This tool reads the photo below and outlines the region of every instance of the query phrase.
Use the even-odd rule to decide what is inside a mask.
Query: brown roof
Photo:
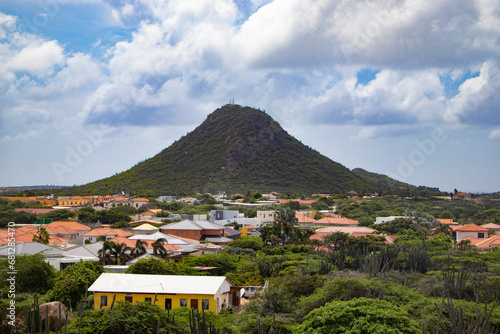
[[[454,222],[453,219],[444,219],[440,218],[435,220],[439,221],[442,224],[450,225],[454,224],[454,225],[458,224],[458,222]]]

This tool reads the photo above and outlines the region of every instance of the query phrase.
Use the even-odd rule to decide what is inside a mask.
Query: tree
[[[135,274],[141,274],[162,275],[171,275],[175,273],[169,268],[166,262],[160,259],[153,257],[141,259],[127,268],[126,273]]]
[[[87,290],[100,275],[104,272],[104,268],[96,262],[90,261],[82,261],[62,270],[59,276],[54,282],[54,286],[52,290],[53,298],[63,303],[68,306],[72,305],[74,307],[81,301]]]
[[[120,244],[110,241],[105,241],[101,250],[97,251],[101,262],[103,264],[107,263],[111,263],[119,265],[124,263],[130,258],[132,250],[131,248],[127,247],[125,243]]]
[[[263,246],[263,242],[261,238],[259,237],[251,236],[248,236],[232,241],[228,244],[228,247],[232,247],[247,248],[252,249],[256,251],[261,250]]]
[[[15,269],[18,270],[16,277],[16,292],[25,292],[45,294],[53,285],[54,278],[57,276],[55,269],[45,261],[45,257],[41,254],[37,254],[33,255],[22,255],[16,257]],[[10,276],[7,272],[11,270],[8,259],[2,259],[0,262],[0,286],[4,292],[9,290],[7,278]]]
[[[443,233],[447,235],[452,235],[452,232],[450,226],[446,224],[441,224],[434,230],[433,235],[436,235],[440,233]]]
[[[346,301],[335,301],[328,303],[324,306],[313,310],[305,317],[305,321],[302,324],[294,326],[293,333],[301,334],[304,333],[329,333],[333,334],[348,333],[386,333],[390,334],[403,333],[421,333],[418,325],[415,321],[410,319],[407,313],[402,309],[384,300],[372,299],[368,299],[363,297]]]
[[[77,213],[76,212],[65,209],[60,209],[52,211],[51,211],[41,215],[41,217],[45,218],[49,218],[54,220],[56,221],[60,220],[69,219],[76,217]]]
[[[153,254],[156,255],[164,256],[167,254],[167,250],[165,249],[164,244],[168,243],[166,239],[164,238],[160,238],[153,242],[152,244],[153,250]]]
[[[37,230],[36,234],[33,235],[32,241],[34,242],[38,242],[44,244],[49,244],[50,240],[50,235],[46,229],[47,228],[42,227],[38,227]]]
[[[289,208],[281,208],[276,210],[276,214],[274,224],[277,228],[278,231],[280,231],[280,235],[283,245],[285,245],[287,239],[293,231],[293,227],[298,221],[295,214],[295,211]]]
[[[324,245],[328,247],[332,250],[335,251],[340,249],[344,247],[349,238],[349,235],[345,233],[341,232],[335,232],[324,236],[323,239]]]
[[[135,246],[136,247],[131,250],[131,256],[132,254],[135,258],[136,257],[140,256],[146,253],[146,250],[147,242],[139,239],[136,242]]]

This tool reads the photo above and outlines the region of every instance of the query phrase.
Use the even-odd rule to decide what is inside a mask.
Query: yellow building
[[[180,276],[104,273],[87,290],[94,293],[94,309],[109,308],[113,302],[126,301],[133,303],[140,301],[147,301],[155,304],[165,309],[171,309],[181,307],[190,307],[196,309],[218,313],[222,308],[239,304],[239,289],[232,284],[226,277],[218,276]]]

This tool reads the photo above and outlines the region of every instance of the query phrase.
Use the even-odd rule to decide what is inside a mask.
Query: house
[[[484,239],[488,238],[488,234],[489,230],[483,227],[478,226],[475,224],[466,224],[468,225],[458,226],[459,227],[452,226],[452,235],[455,239],[458,242],[465,238],[472,237],[478,239]]]
[[[159,232],[159,228],[146,223],[147,224],[143,224],[132,229],[133,233],[136,234],[152,234],[158,232]]]
[[[339,226],[357,226],[360,224],[356,221],[348,218],[341,218],[327,217],[323,217],[316,222],[319,224],[325,224]]]
[[[235,218],[240,218],[244,215],[239,213],[241,212],[234,210],[211,210],[210,213],[210,219],[209,221],[213,223],[214,221],[219,220],[228,220],[232,221]]]
[[[90,231],[92,229],[91,228],[85,225],[79,223],[75,221],[55,221],[48,224],[47,223],[46,227],[56,228],[60,226],[61,226],[77,231],[77,236],[80,236]]]
[[[455,193],[454,193],[452,197],[454,201],[455,200],[471,200],[472,198],[472,196],[470,194],[459,192]]]
[[[159,196],[157,199],[158,201],[163,202],[170,203],[175,201],[175,196]]]
[[[141,198],[136,198],[132,199],[131,204],[132,207],[137,208],[135,209],[142,207],[140,206],[149,204],[150,201],[148,199],[140,197]]]
[[[318,222],[317,221],[317,220],[311,217],[298,213],[296,213],[295,216],[297,218],[297,222],[300,224],[301,223],[309,224]]]
[[[103,273],[87,290],[94,293],[94,310],[109,308],[113,301],[127,301],[133,303],[143,301],[155,304],[166,310],[182,307],[189,307],[193,309],[218,313],[224,308],[239,305],[239,288],[234,286],[225,276],[182,276]]]
[[[201,242],[209,242],[222,245],[229,243],[231,239],[224,237],[224,227],[208,221],[200,221],[184,220],[179,222],[166,225],[160,227],[161,232],[169,235],[188,238]]]
[[[101,227],[103,228],[97,228],[90,231],[82,235],[83,241],[84,242],[88,241],[87,240],[91,243],[93,243],[97,242],[99,238],[104,239],[104,241],[106,241],[118,236],[128,237],[134,235],[134,233],[130,232],[120,229],[114,229],[106,227]]]
[[[350,226],[329,226],[323,228],[317,229],[315,234],[310,237],[311,240],[323,240],[324,236],[337,232],[341,232],[350,235],[363,235],[372,234],[377,231],[368,227]]]
[[[484,239],[479,239],[472,237],[468,237],[461,240],[469,240],[470,242],[470,246],[474,248],[477,248],[483,251],[488,251],[492,250],[496,248],[500,248],[500,235],[494,235]]]
[[[459,225],[459,223],[458,222],[454,222],[453,219],[449,219],[437,218],[438,219],[434,219],[441,224],[446,225]]]
[[[495,234],[500,234],[500,225],[493,223],[489,223],[481,225],[481,227],[488,229],[491,232]]]
[[[376,217],[375,225],[383,224],[390,221],[397,219],[403,219],[408,217],[400,216],[390,216],[386,217]]]

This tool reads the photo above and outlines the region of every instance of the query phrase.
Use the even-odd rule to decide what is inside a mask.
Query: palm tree
[[[139,239],[136,241],[135,248],[132,249],[132,254],[135,258],[136,257],[140,256],[146,253],[146,250],[147,242]]]
[[[349,239],[349,235],[345,233],[341,232],[335,232],[324,236],[323,239],[324,244],[332,250],[335,251],[341,249]]]
[[[126,246],[125,242],[120,244],[112,242],[110,254],[112,256],[114,256],[115,260],[115,264],[119,265],[123,262],[125,262],[130,258],[130,254],[131,248]]]
[[[435,229],[433,234],[436,235],[440,233],[443,233],[451,236],[452,234],[452,232],[450,226],[446,224],[441,224]]]
[[[105,241],[102,248],[98,251],[98,255],[100,260],[100,263],[103,264],[103,265],[111,262],[111,251],[113,242]]]
[[[50,235],[46,229],[47,228],[42,227],[38,227],[37,229],[37,233],[33,235],[32,241],[35,242],[39,242],[43,244],[49,244],[50,240]]]
[[[153,254],[156,255],[164,256],[167,254],[167,250],[165,249],[164,244],[168,243],[166,239],[164,238],[160,238],[153,242],[152,244],[153,250]]]
[[[287,238],[292,234],[293,227],[298,221],[296,217],[295,211],[289,208],[281,208],[276,210],[276,214],[274,222],[275,226],[281,231],[281,238],[284,246]]]

